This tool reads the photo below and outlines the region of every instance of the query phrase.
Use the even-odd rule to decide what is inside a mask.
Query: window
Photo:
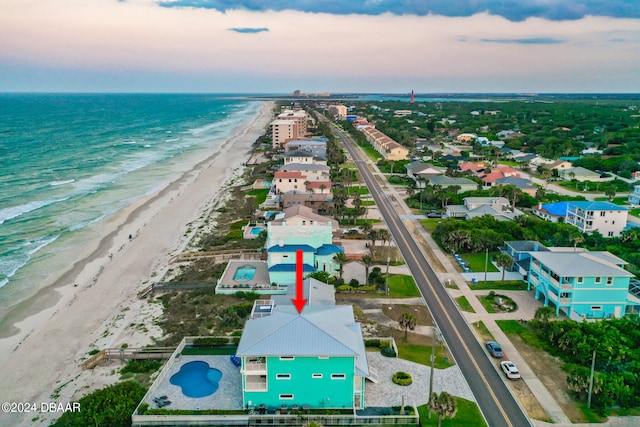
[[[346,374],[332,374],[331,377],[332,380],[342,380],[346,379]]]
[[[606,216],[606,212],[605,211],[601,211],[600,214],[601,218],[602,217]]]
[[[613,277],[607,277],[606,280],[606,284],[610,286],[611,285],[613,284]]]
[[[608,237],[613,237],[614,233],[611,231],[608,232]]]
[[[591,306],[591,310],[593,311],[597,311],[602,310],[602,306]]]
[[[327,356],[318,356],[318,359],[329,359],[329,357]]]
[[[294,399],[294,395],[292,394],[280,394],[279,397],[280,400],[292,400]]]
[[[601,280],[602,278],[598,276],[599,277],[595,277],[594,280],[594,282],[597,284],[601,283]]]
[[[289,374],[276,374],[276,379],[279,380],[287,380],[291,379],[291,375]]]
[[[279,360],[293,360],[296,359],[292,356],[281,356],[280,355]]]
[[[584,283],[584,277],[580,276],[581,277],[577,277],[577,283],[580,284]]]
[[[312,374],[312,378],[319,379],[323,378],[323,374],[315,373],[317,374]]]

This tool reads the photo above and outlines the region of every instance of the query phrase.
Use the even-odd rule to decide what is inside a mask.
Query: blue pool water
[[[222,373],[218,370],[210,367],[208,363],[201,361],[195,361],[184,364],[177,373],[170,378],[170,383],[181,387],[183,395],[193,398],[199,398],[211,395],[217,391],[219,387],[219,382],[222,377]]]
[[[238,281],[247,281],[252,280],[254,276],[256,271],[256,267],[250,266],[240,266],[236,271],[236,272],[233,277],[233,280]]]
[[[259,227],[255,227],[250,230],[250,234],[255,235],[259,235],[263,229],[264,228]]]

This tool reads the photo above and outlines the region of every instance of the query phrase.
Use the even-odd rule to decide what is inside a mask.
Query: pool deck
[[[242,290],[242,288],[250,288],[257,285],[260,286],[270,287],[267,261],[243,260],[230,260],[227,267],[219,281],[217,286],[223,288],[238,288],[238,290]],[[238,269],[247,266],[255,267],[256,271],[251,280],[234,280],[234,277]]]
[[[194,356],[182,356],[172,364],[163,380],[157,384],[154,383],[154,389],[147,395],[148,403],[152,409],[156,407],[153,398],[165,395],[172,403],[164,408],[169,409],[202,410],[207,409],[242,409],[242,386],[240,368],[233,365],[227,356],[192,355]],[[222,374],[218,390],[211,395],[199,398],[192,398],[185,396],[182,392],[181,387],[170,383],[170,378],[181,369],[183,365],[194,361],[204,361],[212,368],[218,369]]]

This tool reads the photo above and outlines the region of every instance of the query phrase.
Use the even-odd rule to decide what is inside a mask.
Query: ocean
[[[158,190],[192,167],[195,162],[211,155],[226,138],[256,115],[262,104],[245,97],[229,95],[79,94],[0,94],[0,320],[14,304],[36,291],[49,276],[71,266],[73,250],[100,233],[103,219],[142,197]]]

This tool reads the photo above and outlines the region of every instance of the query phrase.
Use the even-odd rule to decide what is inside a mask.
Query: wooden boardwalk
[[[108,348],[102,350],[82,363],[82,369],[92,369],[104,362],[114,360],[119,360],[122,362],[130,360],[162,360],[169,359],[175,351],[175,347],[150,347],[146,348]]]

